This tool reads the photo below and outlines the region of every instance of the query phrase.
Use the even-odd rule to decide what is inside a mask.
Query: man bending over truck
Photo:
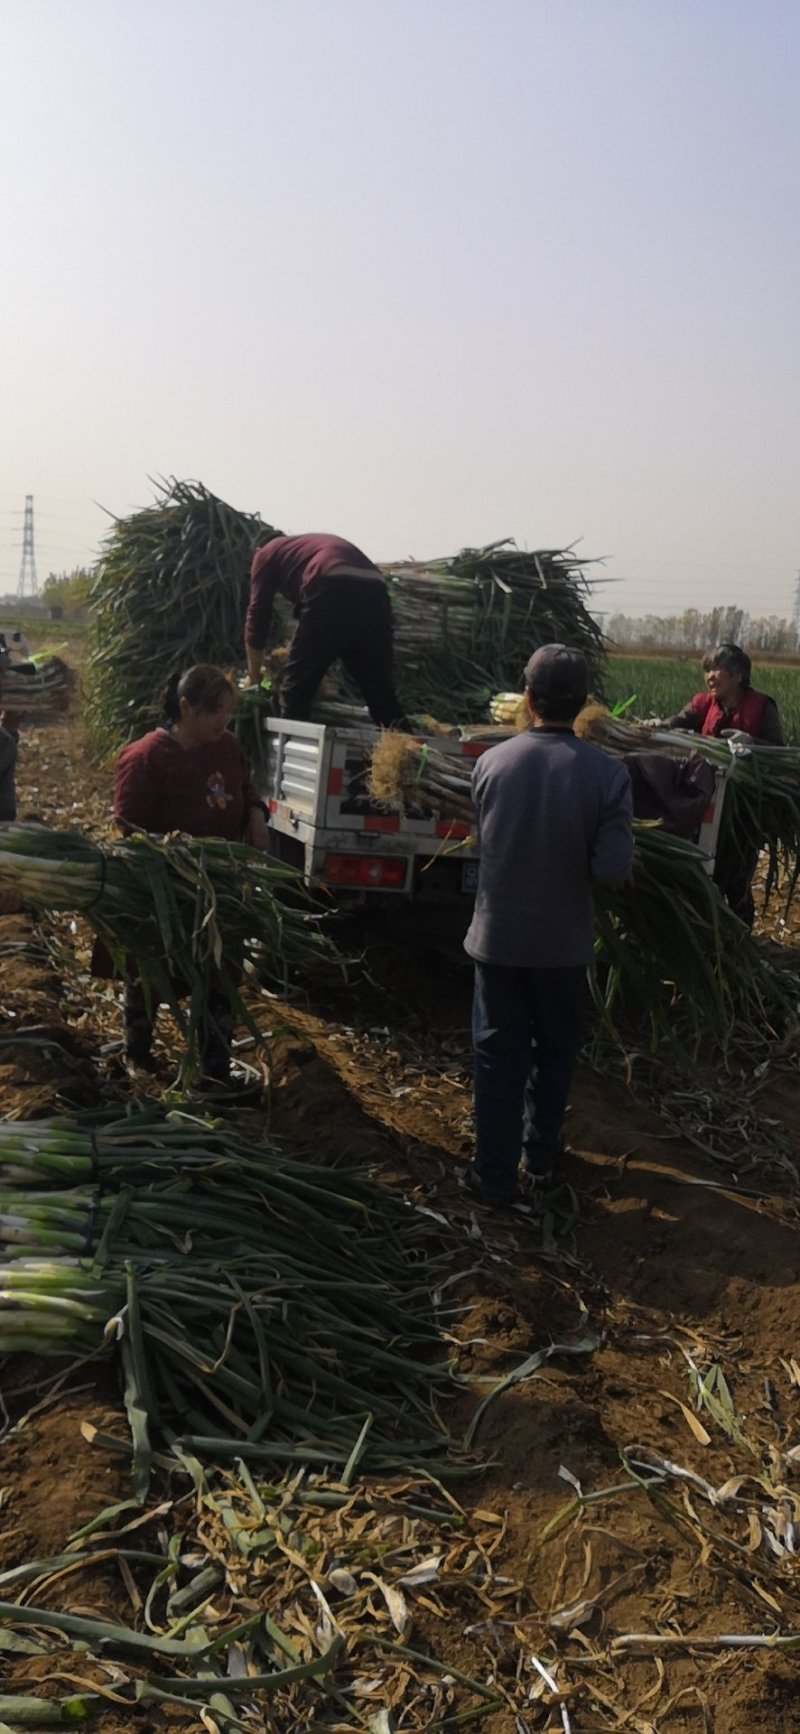
[[[464,947],[475,965],[473,1024],[476,1148],[467,1183],[483,1202],[500,1207],[514,1202],[520,1158],[537,1181],[547,1182],[556,1163],[574,1064],[580,1045],[587,968],[593,957],[593,884],[626,884],[633,865],[631,782],[625,766],[574,735],[572,724],[588,697],[588,668],[582,652],[555,643],[537,650],[524,669],[529,729],[485,752],[476,765],[472,787],[480,860],[475,909]]]
[[[278,593],[292,602],[298,623],[285,664],[281,686],[281,713],[288,718],[307,721],[314,696],[328,668],[338,657],[362,694],[373,721],[380,727],[404,726],[403,711],[394,686],[392,613],[389,594],[381,572],[355,545],[341,538],[325,534],[285,535],[278,533],[256,552],[251,565],[249,605],[246,618],[245,643],[248,674],[253,685],[260,681],[275,599]]]

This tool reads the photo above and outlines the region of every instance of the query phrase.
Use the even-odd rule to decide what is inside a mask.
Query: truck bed
[[[361,894],[376,893],[445,901],[470,895],[475,889],[476,850],[469,842],[469,824],[377,806],[368,796],[368,758],[380,732],[372,726],[342,727],[269,718],[264,721],[264,766],[258,788],[268,805],[275,854],[302,870],[306,882]],[[431,737],[439,751],[476,759],[490,743]]]

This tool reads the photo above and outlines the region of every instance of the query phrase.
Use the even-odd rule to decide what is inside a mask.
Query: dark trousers
[[[724,839],[719,846],[714,872],[714,880],[722,894],[735,914],[752,930],[755,918],[755,904],[752,891],[752,881],[757,868],[760,849],[759,844],[745,841],[734,835]]]
[[[219,989],[211,988],[207,1000],[207,1028],[202,1045],[201,1058],[201,1075],[209,1081],[226,1082],[230,1075],[231,1047],[234,1020],[231,1005],[227,995]],[[124,1050],[126,1058],[136,1064],[146,1064],[151,1056],[156,1007],[149,1008],[141,982],[130,977],[125,980],[123,995]]]
[[[532,1171],[547,1172],[556,1158],[576,1057],[582,1042],[582,1016],[586,979],[585,966],[547,969],[517,968],[476,963],[472,1018],[476,1136],[475,1168],[487,1198],[501,1202],[515,1194],[518,1164],[523,1153]]]
[[[320,582],[302,603],[297,626],[286,661],[281,688],[281,709],[284,716],[298,720],[308,720],[313,699],[328,668],[338,657],[349,675],[361,693],[374,723],[387,728],[402,721],[404,712],[394,686],[392,613],[389,594],[382,581],[334,576]]]

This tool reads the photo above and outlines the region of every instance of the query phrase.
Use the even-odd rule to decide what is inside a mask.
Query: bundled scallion
[[[383,731],[370,756],[369,793],[378,805],[400,807],[407,812],[421,811],[468,822],[472,821],[471,782],[474,762],[457,754],[451,754],[400,733]]]
[[[64,713],[69,707],[76,683],[74,672],[59,655],[49,654],[31,659],[31,672],[21,672],[19,668],[12,665],[0,671],[0,707],[18,714],[30,720],[40,721],[48,717]]]
[[[395,624],[395,651],[399,691],[409,714],[427,713],[459,723],[484,721],[493,692],[518,685],[527,657],[544,643],[563,642],[582,650],[588,662],[593,690],[602,692],[605,663],[603,632],[589,611],[593,579],[571,549],[522,551],[509,539],[478,548],[466,548],[452,558],[394,564],[385,568],[391,592]]]
[[[706,860],[700,848],[651,824],[635,822],[636,854],[632,887],[624,889],[597,888],[593,996],[600,1018],[593,1042],[597,1054],[606,1035],[654,1054],[672,1043],[692,1053],[726,1051],[735,1043],[759,1048],[784,1032],[796,1013],[789,987],[761,954],[750,933],[729,906],[706,871]]]
[[[0,1128],[0,1352],[86,1353],[118,1337],[122,1347],[129,1415],[138,1423],[138,1472],[146,1476],[150,1430],[178,1437],[194,1452],[345,1466],[355,1455],[378,1467],[442,1466],[451,1442],[434,1408],[434,1392],[456,1391],[430,1307],[440,1243],[429,1219],[363,1177],[300,1161],[270,1144],[257,1144],[182,1116],[136,1113],[121,1121],[33,1122]],[[21,1184],[23,1175],[37,1179],[36,1192]],[[58,1186],[48,1191],[45,1176],[57,1177]]]
[[[105,754],[156,725],[159,693],[168,679],[198,662],[235,667],[242,665],[244,625],[249,591],[249,569],[254,549],[270,530],[257,514],[240,513],[198,483],[173,481],[159,487],[155,504],[115,521],[102,553],[90,599],[91,634],[85,678],[86,718],[97,750]]]
[[[779,886],[790,903],[800,877],[800,748],[768,746],[754,742],[744,744],[684,731],[651,728],[610,715],[601,705],[593,705],[578,719],[575,731],[617,757],[637,752],[658,753],[677,759],[696,753],[708,763],[726,772],[727,784],[719,839],[729,859],[740,846],[744,857],[756,846],[765,850],[768,860],[765,899]]]
[[[297,971],[337,962],[335,947],[323,931],[319,908],[312,904],[295,872],[245,845],[173,834],[164,838],[138,834],[101,847],[77,832],[56,831],[40,825],[13,823],[0,827],[0,885],[16,888],[25,903],[36,908],[82,912],[122,973],[131,956],[151,1001],[170,1005],[184,1032],[185,1046],[180,1075],[184,1082],[193,1075],[206,1030],[208,995],[211,984],[220,985],[255,1034],[255,1027],[240,1000],[235,983],[240,965],[247,962],[288,991]]]

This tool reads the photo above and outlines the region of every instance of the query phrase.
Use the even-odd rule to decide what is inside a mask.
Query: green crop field
[[[636,695],[630,714],[644,717],[674,715],[696,693],[704,689],[704,680],[699,659],[655,658],[617,655],[610,658],[606,697],[612,705]],[[781,665],[753,666],[753,685],[774,697],[781,713],[787,742],[800,745],[800,667]]]

